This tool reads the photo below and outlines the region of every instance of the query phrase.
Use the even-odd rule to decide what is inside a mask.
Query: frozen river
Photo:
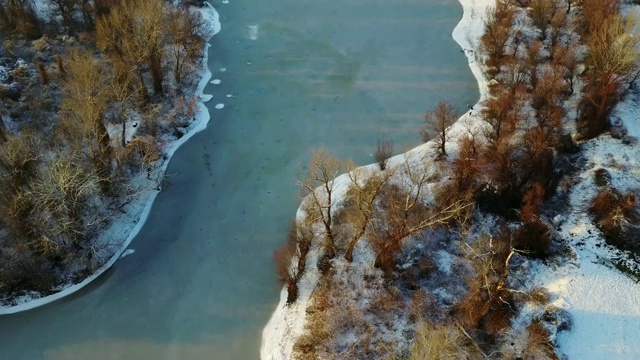
[[[477,85],[457,44],[450,37],[463,11],[457,0],[272,0],[230,0],[227,4],[212,2],[220,14],[223,30],[211,40],[209,66],[218,84],[209,84],[204,92],[213,94],[213,100],[207,104],[211,113],[210,126],[187,142],[176,153],[168,169],[168,184],[159,196],[145,226],[130,246],[136,252],[118,262],[112,269],[86,288],[60,301],[27,312],[0,317],[0,360],[71,359],[257,359],[261,332],[278,301],[279,290],[272,270],[271,253],[284,239],[286,228],[297,207],[295,178],[309,157],[309,148],[324,146],[343,159],[351,158],[360,164],[372,162],[371,154],[378,138],[392,139],[397,152],[418,145],[423,112],[443,98],[462,109],[477,101]]]

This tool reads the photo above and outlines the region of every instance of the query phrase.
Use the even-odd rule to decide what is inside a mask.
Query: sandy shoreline
[[[57,293],[20,303],[12,306],[0,307],[0,315],[17,313],[42,306],[63,298],[78,291],[86,286],[112,267],[122,256],[129,254],[125,252],[130,244],[144,225],[155,201],[160,191],[144,192],[136,201],[142,204],[143,209],[135,220],[134,216],[124,216],[115,220],[110,228],[118,227],[118,225],[127,222],[135,222],[135,226],[130,231],[124,241],[119,244],[119,248],[109,259],[106,264],[101,267],[91,275],[79,283],[66,287]],[[204,103],[209,101],[212,96],[204,93],[204,88],[213,75],[207,65],[210,45],[208,41],[221,30],[218,12],[210,4],[205,2],[207,7],[199,10],[202,14],[210,35],[207,41],[202,62],[203,66],[201,77],[195,93],[200,99],[195,120],[190,124],[188,132],[165,149],[166,159],[159,168],[159,172],[164,174],[174,154],[180,146],[190,139],[195,134],[205,129],[210,119],[210,115]]]
[[[263,330],[260,356],[262,360],[277,360],[290,358],[297,338],[303,332],[304,328],[306,309],[308,301],[318,279],[317,271],[309,270],[315,266],[315,256],[311,250],[307,263],[307,270],[300,281],[299,288],[299,298],[293,305],[286,306],[287,293],[286,287],[281,290],[280,297],[280,302]],[[488,92],[487,82],[475,57],[475,50],[484,30],[484,24],[483,17],[488,7],[494,4],[494,0],[459,0],[463,8],[463,16],[452,32],[452,36],[462,49],[467,57],[469,65],[478,85],[480,95],[477,105],[486,99]],[[407,158],[412,158],[424,153],[431,144],[427,143],[418,146],[404,154],[396,155],[388,161],[390,165],[404,161],[406,153]],[[453,127],[464,126],[463,122],[469,117],[465,113]],[[344,174],[335,181],[345,183],[349,180]],[[376,166],[374,163],[364,167]],[[336,191],[336,198],[340,197]]]

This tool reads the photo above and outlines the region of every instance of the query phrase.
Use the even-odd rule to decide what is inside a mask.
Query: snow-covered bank
[[[110,225],[99,237],[98,241],[110,250],[109,260],[90,276],[79,283],[69,285],[59,288],[59,292],[45,297],[24,296],[16,300],[17,304],[13,306],[0,307],[0,314],[10,314],[35,308],[62,298],[81,289],[97,278],[115,264],[144,225],[159,191],[160,190],[145,191],[124,207],[126,211],[122,216],[114,220]],[[211,95],[203,93],[205,87],[211,77],[211,73],[207,67],[209,43],[207,44],[203,55],[201,78],[196,90],[196,93],[200,99],[194,121],[189,125],[187,133],[179,139],[169,144],[164,150],[165,156],[158,168],[158,172],[161,176],[166,170],[171,158],[177,149],[196,133],[206,128],[210,115],[204,103],[211,99]],[[204,29],[202,29],[207,41],[221,30],[218,12],[208,3],[204,3],[208,6],[197,10],[202,13]]]
[[[299,284],[299,299],[293,304],[286,306],[287,292],[284,287],[280,294],[280,302],[263,330],[260,356],[262,360],[290,359],[292,354],[294,345],[297,339],[304,332],[306,311],[311,295],[317,284],[319,277],[316,267],[317,253],[312,250],[306,264],[306,270]],[[472,71],[478,83],[480,98],[474,109],[478,109],[478,104],[485,99],[488,93],[487,82],[476,59],[476,49],[484,29],[484,17],[486,13],[486,9],[494,4],[494,0],[460,0],[464,10],[462,18],[453,31],[453,37],[463,50],[468,59]],[[397,166],[407,161],[411,164],[420,164],[425,155],[432,152],[432,142],[421,145],[405,153],[389,159],[388,166],[392,167]],[[449,134],[452,139],[468,135],[468,128],[478,126],[479,120],[475,115],[477,110],[462,116],[453,126]],[[345,192],[350,180],[345,174],[336,179],[336,187],[334,195],[334,204],[338,204]],[[451,140],[447,145],[447,153],[456,153],[456,144]],[[365,171],[376,168],[378,165],[372,164],[359,169]],[[299,209],[298,216],[302,215]]]
[[[606,169],[611,176],[611,186],[623,192],[628,190],[637,191],[640,187],[640,161],[640,147],[634,139],[620,140],[604,134],[583,144],[583,155],[587,163],[576,176],[569,195],[569,212],[560,220],[559,229],[560,236],[571,248],[575,255],[574,259],[568,260],[560,266],[549,266],[542,264],[533,273],[536,284],[546,288],[557,298],[552,305],[565,309],[572,315],[572,328],[558,335],[558,346],[561,353],[571,359],[640,359],[640,285],[632,279],[615,268],[616,263],[627,263],[631,269],[638,266],[635,260],[628,261],[629,255],[606,244],[601,233],[594,225],[589,212],[590,202],[601,189],[595,183],[594,170]],[[631,95],[619,104],[613,114],[628,130],[630,135],[637,136],[637,109],[639,100],[637,95]]]

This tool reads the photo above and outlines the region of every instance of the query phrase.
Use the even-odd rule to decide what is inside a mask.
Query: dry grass
[[[481,358],[482,355],[458,327],[454,325],[436,325],[427,321],[422,321],[417,324],[415,337],[409,353],[408,360],[415,360],[456,359],[470,359]]]
[[[341,262],[320,279],[307,308],[305,330],[294,346],[293,359],[392,359],[405,350],[407,345],[395,337],[407,319],[407,304],[400,291],[394,287],[386,289],[386,283],[379,278],[380,272],[376,270],[355,274],[349,270],[352,265]],[[370,272],[378,274],[371,281],[362,279],[374,274]]]
[[[553,344],[551,343],[549,333],[542,322],[539,320],[534,320],[527,328],[527,333],[528,333],[526,349],[523,353],[523,359],[529,360],[558,359],[555,353]]]

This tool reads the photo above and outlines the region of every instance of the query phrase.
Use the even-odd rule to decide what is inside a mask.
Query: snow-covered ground
[[[584,143],[582,156],[586,159],[586,165],[576,177],[577,182],[570,189],[568,211],[558,225],[560,235],[570,246],[575,253],[575,259],[558,266],[541,265],[533,275],[536,282],[547,289],[557,300],[552,304],[568,311],[571,315],[573,324],[570,331],[560,333],[558,337],[559,352],[573,359],[640,359],[640,285],[631,278],[615,269],[614,263],[628,259],[625,253],[607,245],[588,212],[589,204],[598,191],[594,178],[594,170],[605,168],[611,175],[611,186],[623,192],[640,189],[640,147],[631,138],[627,145],[620,139],[615,139],[606,134]],[[636,96],[630,96],[617,106],[612,118],[619,119],[631,136],[638,136],[638,100]]]
[[[210,100],[212,95],[202,93],[212,75],[207,66],[209,45],[207,43],[202,62],[201,78],[197,88],[196,93],[200,99],[194,121],[189,124],[186,134],[163,149],[166,156],[158,167],[154,178],[148,178],[145,173],[132,180],[132,189],[133,193],[132,201],[124,206],[122,216],[114,220],[101,234],[94,242],[99,245],[100,251],[109,260],[93,274],[77,284],[68,284],[59,288],[57,293],[42,298],[36,293],[18,298],[15,306],[0,307],[0,315],[14,313],[31,309],[44,305],[64,297],[79,290],[97,278],[114,265],[117,260],[124,256],[133,254],[132,249],[127,250],[128,246],[142,228],[149,214],[153,204],[160,190],[159,183],[155,180],[161,178],[176,150],[196,133],[205,129],[211,116],[203,103]],[[207,41],[221,30],[221,25],[217,11],[208,2],[205,7],[196,10],[201,13],[203,20],[203,32]],[[127,128],[126,137],[130,138],[135,130],[132,122]],[[120,138],[121,127],[115,126],[109,130],[117,134],[115,138]]]

